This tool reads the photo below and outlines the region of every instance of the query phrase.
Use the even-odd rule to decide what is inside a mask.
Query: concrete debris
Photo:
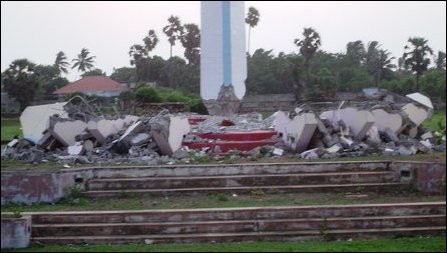
[[[33,106],[29,106],[25,108],[20,117],[20,123],[22,128],[24,139],[36,144],[43,141],[44,136],[43,132],[47,129],[49,122],[49,117],[55,114],[62,118],[67,118],[67,114],[64,110],[64,106],[68,103],[64,102],[62,103],[58,103],[42,105]]]
[[[419,93],[411,93],[413,94],[408,94],[405,96],[419,103],[420,104],[425,106],[431,109],[434,109],[433,105],[430,99],[427,97]]]
[[[163,154],[172,155],[176,151],[182,146],[183,139],[190,131],[190,125],[188,120],[186,117],[166,115],[151,122],[151,131],[153,138],[157,144]]]
[[[284,150],[280,148],[274,148],[272,152],[272,154],[278,156],[282,156],[284,154]]]
[[[289,111],[277,111],[264,120],[261,113],[252,113],[236,115],[198,117],[187,113],[171,114],[166,109],[153,117],[128,115],[120,116],[99,115],[94,113],[85,100],[83,106],[88,109],[82,109],[69,102],[27,107],[20,117],[24,138],[11,140],[1,151],[2,159],[19,159],[34,163],[53,161],[69,166],[76,163],[87,164],[133,163],[150,165],[200,162],[207,156],[221,163],[223,159],[249,159],[296,156],[306,159],[364,156],[369,155],[409,156],[418,153],[427,153],[446,150],[445,135],[437,132],[433,133],[422,127],[421,123],[432,115],[433,106],[428,98],[418,93],[400,96],[375,88],[363,90],[362,102],[344,101],[340,103],[327,102],[318,104],[303,103]],[[251,134],[244,135],[240,132],[264,133],[273,133],[264,139],[251,139]],[[246,151],[236,150],[242,146],[247,147]]]

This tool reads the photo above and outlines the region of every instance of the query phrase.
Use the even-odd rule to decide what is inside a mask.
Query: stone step
[[[222,153],[220,152],[226,153],[231,150],[248,151],[252,150],[258,147],[267,146],[273,146],[279,142],[275,140],[258,140],[256,141],[222,141],[206,142],[208,141],[200,142],[184,142],[183,145],[191,149],[197,150],[201,150],[204,148],[209,148],[213,151],[220,150],[215,152]],[[217,150],[217,146],[219,147]]]
[[[264,220],[249,220],[215,221],[176,222],[140,223],[93,223],[45,224],[32,225],[32,237],[65,236],[107,236],[118,235],[185,234],[208,233],[228,233],[251,232],[295,231],[326,229],[324,230],[341,229],[361,229],[384,228],[418,227],[431,226],[445,226],[446,215],[424,215],[402,216],[384,216],[364,217],[320,218]]]
[[[366,161],[364,162],[323,162],[315,163],[309,162],[271,163],[259,163],[255,164],[251,163],[243,164],[222,164],[190,165],[172,165],[150,166],[116,166],[112,168],[94,168],[94,178],[139,178],[144,177],[199,176],[239,175],[275,174],[317,173],[328,172],[349,172],[372,171],[385,171],[389,170],[388,166],[390,161]]]
[[[165,196],[179,194],[184,194],[223,193],[253,194],[276,193],[299,192],[374,192],[397,191],[408,190],[412,186],[408,183],[394,182],[392,183],[366,183],[344,184],[330,184],[308,185],[285,185],[263,186],[259,186],[215,187],[187,188],[175,188],[155,189],[105,190],[90,190],[82,193],[83,196],[88,197],[123,197],[145,195]]]
[[[90,245],[99,244],[124,244],[143,243],[147,244],[162,243],[192,243],[215,242],[224,242],[245,241],[264,240],[287,241],[316,240],[328,238],[335,239],[362,238],[374,238],[386,236],[404,236],[427,235],[434,235],[445,234],[446,226],[427,226],[425,227],[389,228],[371,229],[351,229],[329,230],[323,232],[318,230],[264,232],[219,233],[185,234],[153,235],[125,235],[103,236],[60,236],[38,237],[31,237],[31,245],[56,245],[79,244],[86,244]]]
[[[260,207],[222,208],[179,209],[144,210],[128,211],[93,211],[51,212],[27,212],[22,214],[32,216],[32,224],[62,224],[73,223],[77,224],[86,223],[151,223],[168,222],[221,221],[244,220],[262,220],[285,219],[306,219],[328,217],[328,218],[343,217],[365,217],[388,216],[437,215],[446,215],[446,201],[443,202],[394,203],[386,204],[366,204],[332,205],[294,206]]]
[[[299,185],[322,184],[334,184],[388,182],[394,181],[394,173],[387,171],[371,172],[347,172],[325,173],[280,174],[248,175],[218,176],[211,177],[207,176],[179,177],[155,177],[133,178],[94,179],[88,181],[87,186],[87,190],[98,190],[157,189],[191,188],[208,187],[225,187],[277,185]]]

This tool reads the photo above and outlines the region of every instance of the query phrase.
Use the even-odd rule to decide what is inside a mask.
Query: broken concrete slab
[[[334,125],[336,122],[343,121],[346,125],[351,130],[355,140],[360,141],[364,138],[367,132],[372,126],[375,122],[375,119],[371,112],[364,110],[358,110],[355,108],[348,107],[340,110],[327,111],[320,114],[320,118],[327,119]]]
[[[67,151],[69,155],[81,155],[84,150],[84,147],[81,142],[77,142],[73,145],[69,146],[68,147]]]
[[[376,109],[371,111],[375,119],[374,127],[375,125],[379,131],[385,131],[386,128],[388,128],[395,132],[395,134],[399,134],[400,131],[402,127],[403,121],[402,117],[401,115],[397,113],[395,114],[389,113],[382,109]]]
[[[409,103],[402,107],[402,110],[415,125],[416,127],[418,126],[425,120],[429,117],[429,113],[424,109],[414,105],[415,104]]]
[[[87,127],[87,123],[84,122],[80,120],[72,120],[66,119],[68,120],[57,120],[54,122],[50,123],[50,127],[49,130],[52,135],[53,136],[65,146],[69,146],[74,145],[76,141],[75,137],[83,132]],[[52,120],[51,118],[50,121]]]
[[[132,137],[130,141],[132,145],[141,145],[150,141],[151,139],[151,135],[148,133],[140,133]]]
[[[102,144],[106,141],[107,137],[108,137],[116,133],[120,130],[121,130],[124,125],[124,121],[119,120],[118,123],[114,120],[102,119],[98,119],[100,120],[90,120],[87,125],[87,130],[94,136],[96,140]],[[121,127],[122,128],[118,128],[116,127]]]
[[[187,117],[165,115],[150,122],[151,128],[151,133],[153,138],[157,144],[163,154],[167,155],[171,155],[182,146],[182,142],[184,137],[190,132],[190,125]]]
[[[421,93],[416,92],[416,93],[407,94],[406,97],[407,97],[427,107],[431,109],[434,109],[433,105],[429,97],[426,96],[421,94]]]
[[[63,103],[45,104],[46,105],[29,106],[25,108],[20,117],[20,122],[22,129],[24,139],[28,140],[36,144],[41,141],[44,136],[44,131],[48,128],[50,115],[51,116],[55,114],[62,118],[67,118],[67,114],[64,110],[64,106],[68,103],[65,102],[61,102]]]
[[[307,149],[309,145],[311,139],[317,127],[317,122],[315,114],[311,113],[305,113],[297,115],[290,119],[286,113],[278,113],[278,120],[275,119],[275,130],[281,135],[284,142],[289,148],[297,152],[301,152]]]

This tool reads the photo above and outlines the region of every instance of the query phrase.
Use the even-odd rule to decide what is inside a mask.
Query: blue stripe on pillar
[[[230,8],[230,1],[222,1],[222,12],[223,38],[223,85],[228,87],[231,83],[232,78],[231,65],[232,65],[231,60],[231,26],[230,21],[231,23]]]

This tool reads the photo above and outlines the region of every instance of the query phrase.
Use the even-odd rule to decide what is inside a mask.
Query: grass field
[[[144,210],[167,209],[210,208],[242,207],[261,206],[289,206],[349,204],[386,203],[406,202],[445,201],[446,197],[441,195],[427,196],[423,194],[415,192],[408,192],[402,193],[394,192],[380,193],[370,192],[366,193],[359,189],[358,191],[350,193],[287,193],[279,194],[265,193],[261,191],[254,191],[248,194],[239,194],[235,196],[229,193],[207,194],[203,194],[192,196],[182,196],[184,195],[166,197],[160,196],[134,196],[124,193],[120,196],[113,198],[93,198],[71,197],[54,204],[39,204],[29,205],[9,204],[1,206],[1,212],[12,212],[16,211],[25,212],[56,211],[121,210]]]
[[[446,248],[446,241],[445,236],[437,236],[433,237],[415,237],[389,238],[374,240],[331,241],[327,242],[321,241],[287,242],[255,242],[233,243],[197,244],[171,244],[149,245],[142,244],[126,245],[106,245],[84,246],[43,246],[11,251],[12,252],[445,252]]]
[[[8,141],[12,140],[15,136],[23,137],[22,132],[20,128],[20,124],[19,119],[3,119],[2,117],[1,122],[1,140],[4,141]]]

